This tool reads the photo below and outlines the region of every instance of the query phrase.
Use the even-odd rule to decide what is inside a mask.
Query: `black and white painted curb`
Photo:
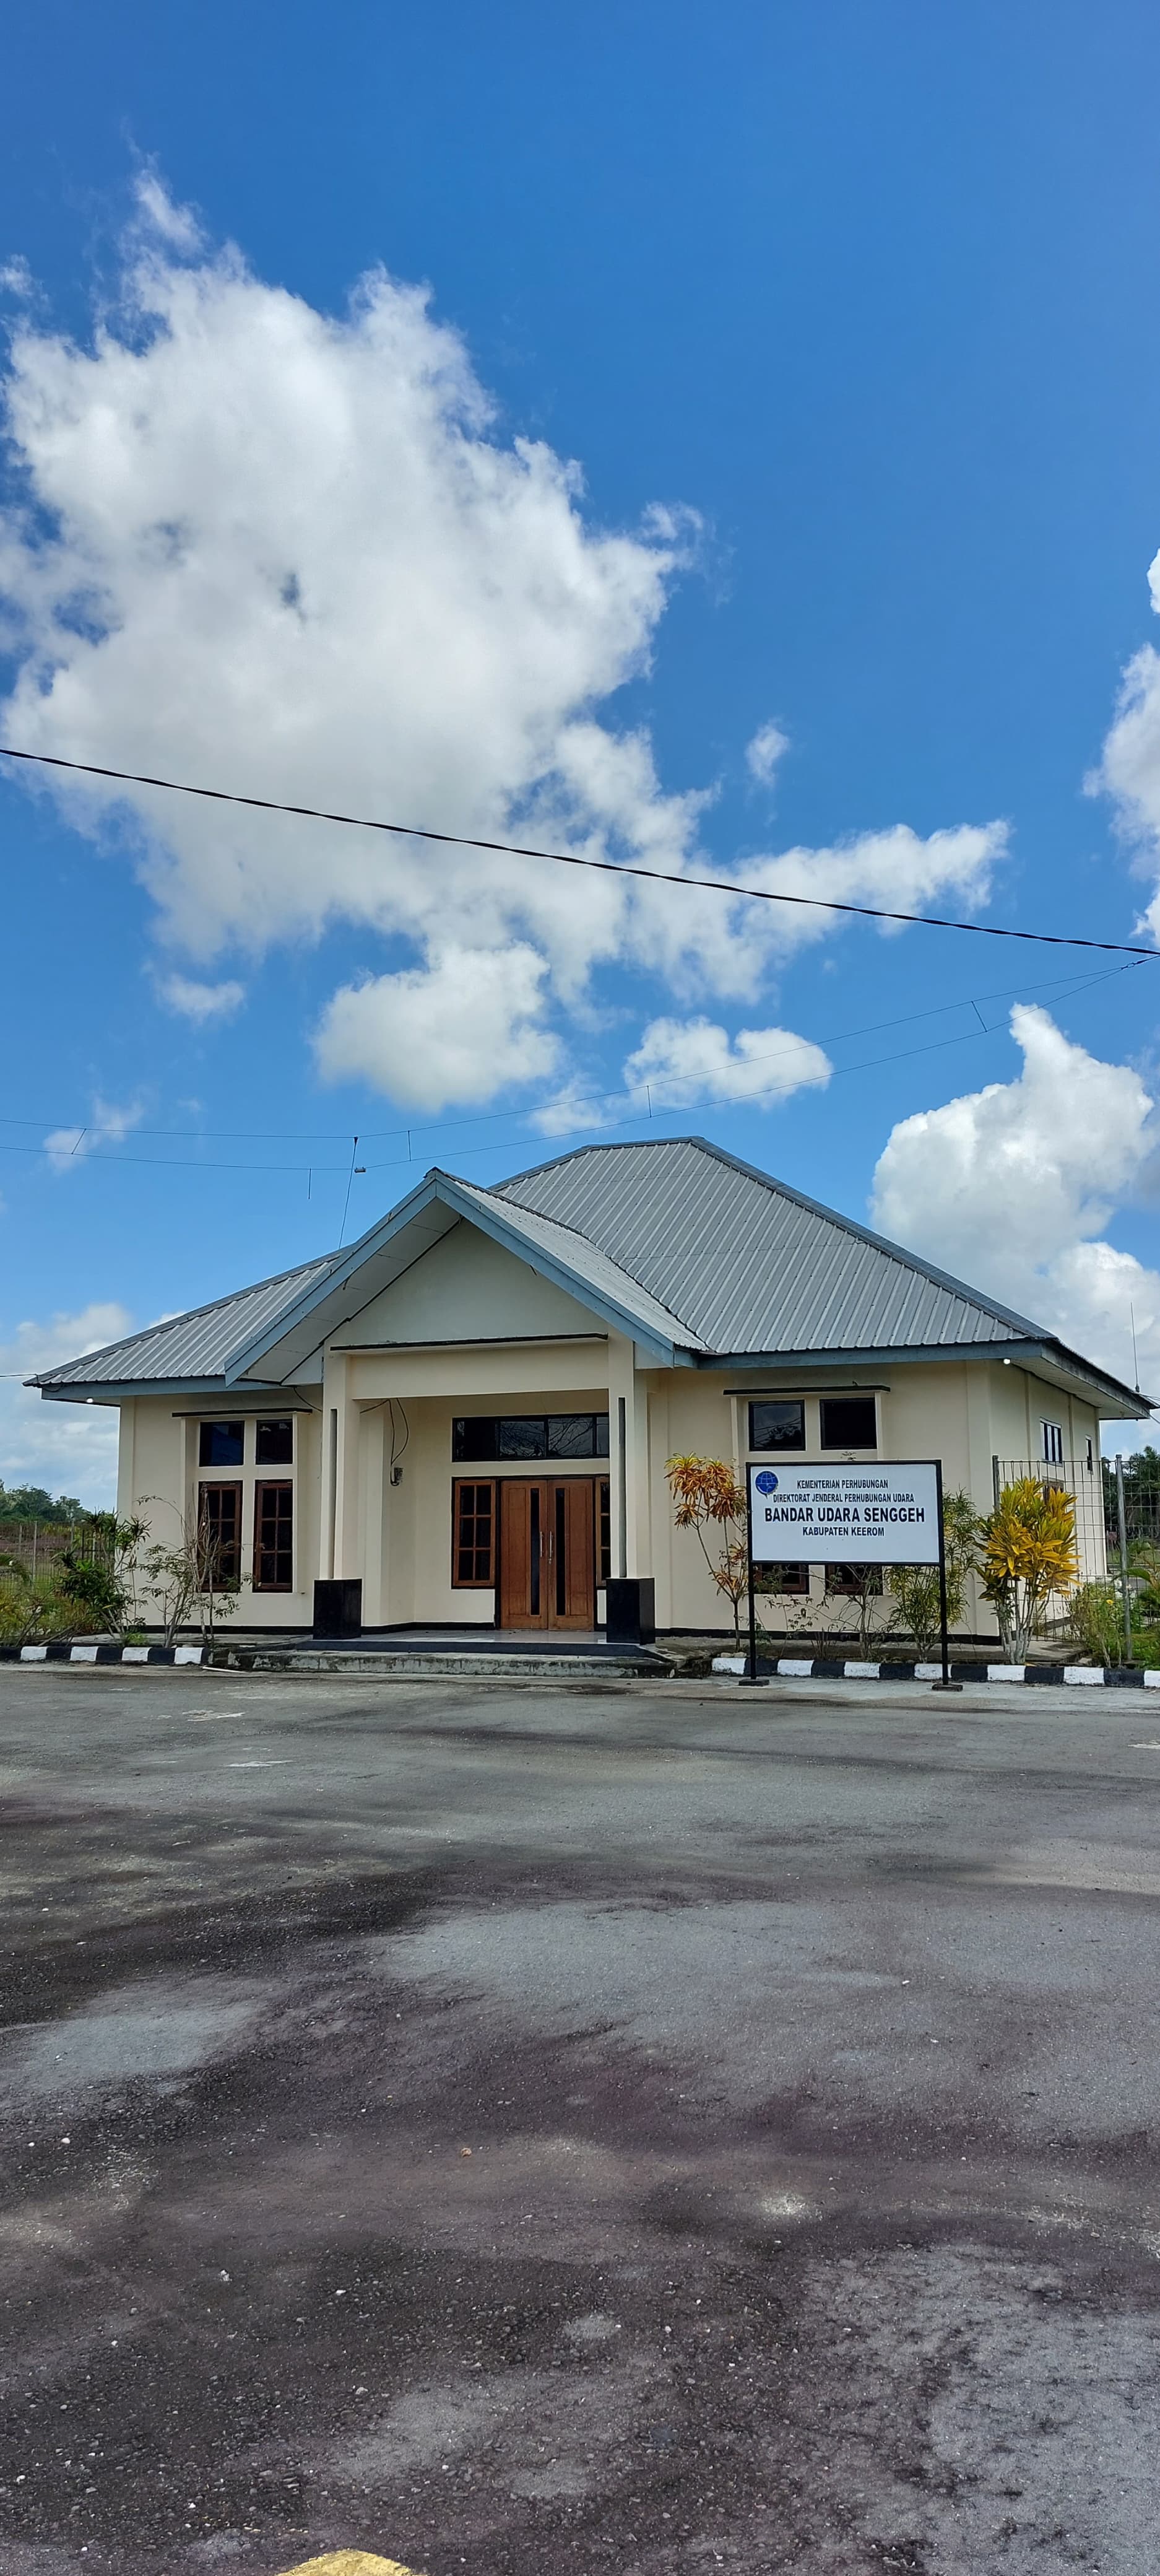
[[[111,1644],[70,1644],[65,1641],[12,1648],[0,1648],[0,1660],[25,1663],[62,1662],[77,1664],[99,1664],[200,1665],[206,1659],[206,1650],[200,1646],[123,1646]]]
[[[1160,1669],[1133,1667],[1061,1666],[1057,1663],[1006,1664],[952,1661],[951,1679],[960,1683],[979,1683],[1160,1688]],[[0,1662],[95,1665],[198,1666],[216,1661],[216,1650],[187,1644],[172,1647],[57,1642],[0,1648]],[[941,1679],[941,1663],[880,1662],[829,1658],[759,1658],[758,1672],[765,1678],[811,1679],[933,1683]],[[742,1677],[748,1668],[745,1655],[719,1655],[712,1660],[712,1673],[724,1677]]]
[[[949,1675],[957,1683],[1047,1684],[1077,1686],[1160,1687],[1160,1669],[1133,1667],[1061,1666],[1057,1663],[1017,1664],[951,1662]],[[758,1657],[758,1674],[766,1677],[936,1682],[942,1679],[942,1663],[873,1662],[856,1660],[783,1658],[775,1661]],[[748,1669],[745,1655],[722,1655],[713,1659],[712,1672],[719,1675],[743,1676]]]

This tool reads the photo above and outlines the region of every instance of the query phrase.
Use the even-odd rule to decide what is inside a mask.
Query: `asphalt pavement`
[[[0,2568],[5,2576],[273,2576],[326,2550],[365,2549],[435,2576],[708,2576],[706,2571],[1141,2576],[1160,2566],[1160,1713],[1134,1694],[984,1688],[947,1702],[911,1684],[490,1684],[11,1666],[0,1672],[0,2143]]]

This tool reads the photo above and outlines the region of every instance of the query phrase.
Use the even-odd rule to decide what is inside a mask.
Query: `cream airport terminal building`
[[[1028,1320],[702,1139],[587,1146],[486,1189],[435,1169],[358,1242],[39,1375],[44,1398],[120,1409],[119,1514],[143,1517],[166,1545],[197,1525],[212,1532],[222,1573],[241,1588],[233,1629],[309,1630],[317,1579],[359,1580],[363,1629],[593,1630],[603,1619],[608,1578],[652,1578],[659,1631],[724,1630],[732,1619],[691,1533],[675,1531],[664,1466],[674,1453],[747,1461],[941,1459],[946,1489],[966,1488],[982,1512],[1011,1464],[1070,1480],[1081,1501],[1088,1571],[1101,1571],[1100,1421],[1144,1417],[1147,1400]],[[791,1627],[834,1574],[787,1566],[762,1610],[766,1625]],[[994,1634],[989,1606],[972,1598],[964,1625]]]

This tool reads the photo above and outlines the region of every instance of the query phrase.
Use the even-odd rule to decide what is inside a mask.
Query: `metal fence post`
[[[1128,1662],[1132,1660],[1131,1597],[1129,1591],[1123,1462],[1122,1455],[1117,1453],[1115,1460],[1115,1472],[1124,1631]]]

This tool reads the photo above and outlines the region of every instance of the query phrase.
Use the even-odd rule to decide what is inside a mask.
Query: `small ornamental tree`
[[[1032,1476],[1020,1478],[1002,1490],[997,1508],[981,1523],[984,1592],[995,1608],[1005,1650],[1013,1663],[1025,1661],[1034,1634],[1052,1594],[1070,1595],[1078,1572],[1073,1500],[1064,1488],[1043,1484]]]
[[[680,1454],[667,1460],[666,1475],[673,1498],[675,1527],[694,1531],[715,1587],[731,1604],[735,1635],[740,1636],[740,1607],[748,1587],[748,1558],[743,1534],[746,1514],[746,1494],[726,1462]],[[707,1532],[720,1532],[720,1544],[715,1555],[709,1551]]]

